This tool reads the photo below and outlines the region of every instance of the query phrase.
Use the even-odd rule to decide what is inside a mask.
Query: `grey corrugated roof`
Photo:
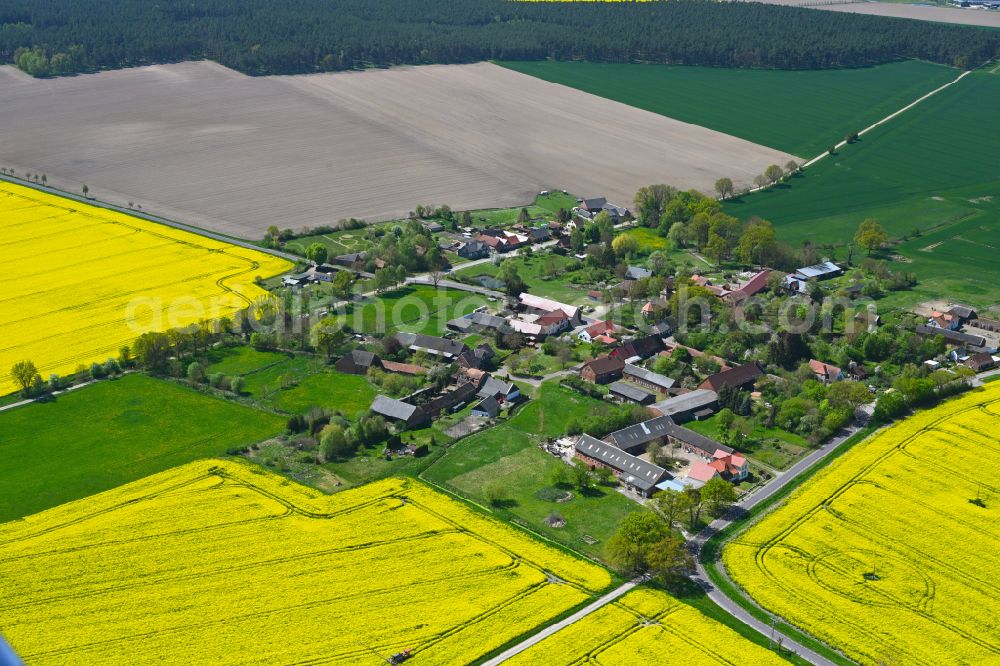
[[[491,415],[495,415],[499,413],[499,404],[495,398],[491,395],[478,402],[472,409],[474,411],[483,411]]]
[[[651,371],[632,364],[626,364],[622,374],[633,377],[652,383],[665,389],[673,388],[675,380],[664,375],[657,373]]]
[[[625,428],[612,433],[608,436],[614,444],[621,449],[626,450],[667,436],[673,423],[672,419],[666,416],[661,416]]]
[[[467,348],[462,342],[429,335],[401,332],[396,334],[397,340],[404,346],[435,351],[441,354],[456,356]]]
[[[985,339],[981,336],[969,334],[957,331],[953,331],[936,327],[932,327],[924,325],[920,325],[916,327],[916,333],[927,336],[940,335],[950,341],[981,347],[985,346]]]
[[[509,382],[504,382],[490,375],[478,391],[477,395],[483,397],[500,394],[505,396],[512,392],[515,387],[513,383]]]
[[[820,277],[840,272],[842,269],[832,262],[828,261],[805,267],[799,268],[795,273],[806,278]]]
[[[666,470],[658,466],[631,455],[614,446],[585,434],[580,436],[575,445],[576,451],[590,458],[597,460],[622,473],[622,479],[632,485],[643,490],[648,490],[654,487],[666,474]]]
[[[417,409],[416,406],[382,395],[377,395],[370,408],[373,412],[392,418],[400,420],[407,421],[413,416]]]
[[[651,277],[652,276],[652,272],[645,268],[637,266],[630,266],[627,267],[626,276],[634,280]]]
[[[674,414],[700,409],[717,401],[718,397],[716,392],[705,389],[698,389],[685,394],[669,398],[650,406],[666,416],[671,416]]]
[[[623,381],[616,381],[609,386],[610,392],[620,395],[630,400],[641,403],[653,397],[652,394],[634,385]]]

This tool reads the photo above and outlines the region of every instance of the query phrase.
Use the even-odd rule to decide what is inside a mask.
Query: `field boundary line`
[[[214,232],[157,215],[121,206],[91,197],[87,197],[54,187],[35,183],[15,176],[0,173],[0,181],[5,181],[12,184],[30,188],[43,193],[86,204],[191,233],[200,236],[246,249],[253,250],[280,258],[295,264],[305,261],[303,257],[273,249],[259,246],[245,239]]]

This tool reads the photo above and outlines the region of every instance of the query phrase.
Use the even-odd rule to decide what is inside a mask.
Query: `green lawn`
[[[263,353],[280,358],[244,376],[244,394],[268,408],[291,413],[303,413],[312,407],[324,407],[342,412],[345,416],[352,418],[366,411],[374,398],[376,390],[366,377],[341,373],[334,370],[320,357]]]
[[[113,381],[105,381],[59,396],[50,402],[32,404],[0,413],[0,522],[15,519],[69,501],[85,497],[199,458],[224,454],[227,449],[252,443],[282,432],[285,419],[196,392],[176,384],[138,375],[129,375]]]
[[[860,130],[958,75],[955,69],[923,62],[909,61],[867,68],[789,71],[733,69],[647,64],[602,63],[575,61],[500,62],[514,70],[591,93],[686,122],[700,125],[809,159],[843,138],[848,132]]]
[[[304,253],[311,244],[319,243],[327,248],[331,257],[366,250],[372,245],[365,237],[365,229],[353,229],[330,233],[301,237],[289,241],[285,244],[288,249],[297,250]]]
[[[753,430],[750,434],[751,442],[740,446],[740,450],[748,455],[753,459],[761,462],[765,465],[778,469],[785,469],[795,462],[808,447],[807,443],[804,438],[796,434],[777,428],[768,428],[755,424]],[[717,414],[701,421],[693,421],[686,423],[685,427],[715,439],[719,437]]]
[[[269,366],[287,361],[289,356],[281,352],[260,351],[250,347],[241,346],[211,350],[207,355],[205,360],[209,363],[206,369],[207,374],[219,373],[233,376],[237,375],[242,376],[258,371]]]
[[[566,273],[580,266],[580,261],[572,257],[545,253],[528,256],[514,256],[504,260],[514,262],[522,279],[527,285],[532,294],[571,304],[580,304],[586,300],[588,286],[571,284],[566,278]],[[476,277],[483,276],[496,277],[500,269],[491,262],[488,262],[456,271],[457,275]]]
[[[469,313],[487,302],[485,298],[477,294],[451,289],[437,289],[429,285],[412,285],[352,304],[344,315],[340,315],[339,319],[354,330],[371,333],[379,333],[390,329],[437,335],[444,333],[447,321]]]
[[[903,258],[892,262],[892,269],[915,272],[921,282],[915,290],[892,295],[892,305],[904,305],[930,298],[952,298],[985,307],[1000,301],[1000,262],[996,261],[1000,230],[1000,134],[984,116],[984,109],[1000,109],[1000,75],[977,72],[863,137],[861,141],[818,163],[788,184],[726,204],[726,211],[743,219],[755,215],[773,221],[781,238],[796,246],[806,240],[821,243],[848,243],[862,219],[876,217],[896,240],[918,228],[923,235],[899,244],[889,253]],[[840,249],[839,258],[846,258],[846,250]]]
[[[536,446],[544,438],[562,435],[571,419],[582,420],[609,408],[607,404],[559,387],[556,382],[547,382],[538,390],[538,395],[507,422],[459,441],[424,472],[424,478],[485,504],[484,489],[492,485],[502,486],[509,499],[497,511],[504,517],[522,524],[570,547],[595,556],[602,555],[604,542],[611,536],[623,516],[639,508],[637,504],[610,488],[585,496],[574,490],[571,501],[558,503],[541,499],[535,494],[542,488],[550,487],[553,471],[563,464]],[[558,512],[568,523],[563,528],[550,528],[542,521],[553,511]],[[583,540],[584,535],[597,540],[593,545]]]
[[[532,204],[505,208],[482,209],[470,211],[474,226],[501,226],[515,224],[522,208],[527,208],[529,214],[533,220],[543,218],[550,220],[554,219],[560,208],[570,211],[576,204],[577,200],[575,196],[557,191],[553,191],[546,195],[538,195]]]

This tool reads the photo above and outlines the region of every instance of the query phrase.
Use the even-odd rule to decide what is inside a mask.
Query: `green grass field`
[[[583,420],[609,408],[608,404],[559,387],[556,382],[546,382],[539,390],[537,396],[506,422],[457,442],[438,460],[424,472],[424,477],[479,502],[486,503],[484,490],[493,484],[503,487],[507,496],[499,512],[506,518],[520,522],[552,539],[565,543],[573,548],[600,557],[605,542],[611,535],[624,515],[640,507],[613,489],[605,488],[592,495],[582,495],[574,489],[571,501],[558,503],[538,498],[536,491],[550,486],[553,471],[563,464],[536,446],[542,438],[563,435],[571,419]],[[563,528],[549,528],[543,521],[554,510],[567,521]],[[585,535],[597,540],[593,545],[582,539]]]
[[[303,413],[312,407],[323,407],[340,411],[350,419],[367,411],[375,395],[375,388],[365,377],[340,373],[327,366],[323,358],[310,356],[295,356],[271,352],[261,352],[247,348],[236,348],[227,351],[227,357],[209,367],[210,372],[218,372],[217,367],[233,366],[247,369],[242,374],[244,381],[243,393],[255,401],[268,408],[290,413]]]
[[[351,229],[331,233],[300,237],[285,243],[288,249],[304,253],[312,243],[319,243],[327,248],[331,257],[365,250],[372,245],[365,237],[365,229]]]
[[[244,376],[253,372],[258,372],[267,367],[287,361],[289,357],[287,353],[257,350],[251,347],[238,346],[211,350],[206,356],[205,360],[208,364],[206,368],[206,374],[219,373],[234,376]]]
[[[713,129],[809,159],[843,138],[848,132],[860,130],[958,75],[957,70],[924,62],[908,61],[868,68],[793,71],[730,69],[648,64],[603,63],[568,61],[499,62],[514,70],[697,125]]]
[[[516,263],[519,274],[533,294],[571,304],[579,304],[585,301],[588,287],[573,285],[566,280],[565,271],[581,266],[580,261],[572,257],[550,254],[535,254],[529,257],[515,256],[505,259]],[[490,262],[454,271],[458,274],[476,277],[482,276],[497,277],[500,268]]]
[[[516,222],[522,208],[527,208],[529,215],[534,219],[553,219],[561,208],[568,211],[576,205],[577,198],[571,194],[564,194],[559,191],[553,191],[546,195],[538,195],[531,204],[506,208],[484,209],[470,211],[474,225],[483,226],[510,225]]]
[[[987,118],[986,110],[1000,108],[1000,74],[976,73],[864,136],[860,142],[843,148],[838,155],[822,160],[788,184],[726,204],[727,211],[744,219],[754,214],[774,222],[780,238],[796,245],[806,240],[822,243],[848,243],[864,218],[876,217],[894,239],[918,229],[923,234],[892,249],[891,253],[903,256],[892,268],[915,272],[922,283],[913,291],[893,298],[901,305],[934,297],[951,297],[982,306],[1000,301],[1000,264],[997,260],[1000,236],[1000,134]]]
[[[435,335],[444,333],[447,320],[466,315],[486,303],[485,296],[453,289],[437,289],[429,285],[410,285],[351,305],[348,311],[338,318],[357,332],[380,333],[390,329]]]
[[[242,446],[280,433],[284,428],[284,419],[230,402],[210,397],[175,384],[139,375],[129,375],[113,381],[103,381],[60,396],[50,402],[35,403],[0,413],[0,522],[15,519],[69,501],[85,497],[199,458],[223,454],[230,448]]]

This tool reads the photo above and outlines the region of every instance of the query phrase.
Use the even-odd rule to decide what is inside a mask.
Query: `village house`
[[[395,337],[402,346],[414,352],[423,351],[427,353],[449,361],[455,358],[469,348],[462,342],[429,335],[400,332]]]
[[[603,211],[607,212],[613,224],[617,224],[628,216],[630,211],[626,208],[610,204],[605,197],[598,197],[589,199],[582,199],[574,210],[578,214],[588,219],[593,219],[599,213]]]
[[[586,381],[597,384],[605,384],[621,378],[625,363],[619,359],[607,356],[602,356],[585,362],[580,372],[580,377]]]
[[[481,398],[494,397],[500,404],[517,402],[521,397],[520,389],[512,382],[505,382],[492,376],[487,374],[484,381],[479,385],[476,395]]]
[[[947,311],[953,318],[958,320],[960,325],[965,324],[972,320],[976,319],[978,315],[975,309],[970,306],[955,304]]]
[[[615,381],[609,387],[609,395],[621,402],[633,402],[640,405],[649,405],[657,399],[655,395],[633,384],[623,381]]]
[[[645,369],[633,364],[626,363],[623,369],[623,378],[634,383],[643,388],[654,392],[666,395],[671,388],[676,384],[675,380],[658,373]]]
[[[611,433],[605,439],[612,444],[623,450],[629,451],[641,447],[644,452],[649,443],[656,441],[662,443],[666,443],[669,434],[675,425],[669,417],[656,417]]]
[[[488,396],[472,407],[471,415],[475,417],[490,418],[496,418],[500,411],[500,405],[497,399],[492,396]]]
[[[462,243],[456,252],[458,256],[466,259],[473,260],[488,257],[490,252],[490,245],[479,241],[469,241]]]
[[[619,358],[626,362],[633,362],[646,359],[664,350],[665,346],[661,338],[655,335],[651,335],[624,342],[621,346],[612,350],[609,354],[613,357]]]
[[[763,369],[757,361],[728,369],[707,377],[697,388],[711,390],[717,393],[724,387],[743,389],[752,387],[756,380],[764,374]]]
[[[386,360],[382,360],[381,363],[382,370],[386,372],[416,376],[425,374],[429,371],[421,366],[417,365]]]
[[[712,415],[718,407],[718,394],[710,390],[699,389],[668,398],[651,405],[650,409],[665,416],[670,416],[677,424],[692,420],[701,420]]]
[[[735,289],[726,294],[722,299],[731,305],[737,305],[741,303],[745,300],[755,295],[767,287],[768,279],[771,273],[770,269],[763,269],[755,274],[745,282],[741,284]]]
[[[928,319],[927,326],[955,331],[959,329],[962,323],[960,319],[949,313],[943,313],[939,311],[934,311]]]
[[[649,497],[656,492],[656,485],[670,476],[663,468],[631,455],[612,445],[583,433],[577,440],[574,446],[574,456],[588,464],[591,468],[604,467],[610,469],[625,488],[645,497]]]
[[[371,412],[382,416],[390,421],[401,422],[410,427],[421,425],[429,421],[428,414],[422,409],[412,404],[383,395],[377,395],[370,408]]]
[[[923,325],[918,325],[915,329],[916,334],[926,337],[932,337],[938,335],[942,336],[948,343],[954,345],[981,348],[985,347],[986,341],[983,336],[969,334],[958,331]]]
[[[732,482],[738,482],[748,478],[749,470],[747,459],[739,454],[731,453],[726,453],[719,451],[710,462],[698,461],[692,464],[687,476],[703,484],[716,477]]]
[[[356,375],[366,375],[371,367],[381,368],[382,364],[380,359],[373,352],[355,349],[337,361],[334,365],[335,369],[339,372]]]
[[[808,292],[808,281],[812,279],[817,281],[821,281],[841,275],[843,273],[843,269],[832,262],[827,261],[814,265],[800,268],[793,272],[785,276],[783,285],[786,291],[793,294],[804,294]]]
[[[843,373],[841,369],[835,366],[820,361],[812,358],[808,363],[809,367],[813,372],[817,380],[825,384],[827,384],[843,379]]]
[[[580,330],[577,336],[581,341],[590,343],[595,338],[603,335],[611,338],[615,332],[615,324],[609,320],[603,321],[598,321]]]
[[[625,277],[630,280],[637,280],[652,277],[652,271],[642,267],[629,265],[626,270]]]
[[[563,311],[569,319],[570,326],[578,326],[581,322],[581,315],[579,307],[562,303],[549,299],[532,295],[528,293],[521,293],[518,298],[521,308],[526,312],[534,314],[543,315],[558,309]]]
[[[996,359],[990,354],[986,352],[979,352],[968,357],[964,362],[965,365],[977,373],[994,368],[997,364]]]

